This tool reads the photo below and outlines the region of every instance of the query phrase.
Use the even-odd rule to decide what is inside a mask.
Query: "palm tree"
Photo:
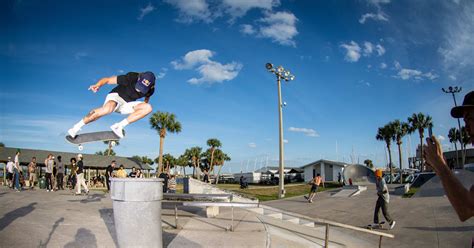
[[[110,153],[113,151],[112,148],[113,146],[117,146],[121,144],[120,143],[118,140],[114,140],[112,141],[103,141],[104,144],[108,145],[108,149],[107,156],[115,155],[115,153],[113,154]],[[105,156],[105,151],[104,154]]]
[[[183,171],[183,176],[187,176],[186,175],[185,167],[188,166],[189,162],[188,157],[187,159],[186,154],[183,154],[181,155],[177,158],[175,162],[177,166],[181,166]]]
[[[2,142],[0,142],[0,147],[5,147],[5,144]]]
[[[409,133],[410,134],[418,130],[420,141],[421,166],[420,170],[423,171],[424,162],[423,161],[423,146],[424,130],[433,126],[432,120],[431,116],[427,115],[426,116],[422,113],[421,112],[417,114],[413,113],[411,117],[408,117],[408,123],[410,124]]]
[[[458,129],[456,128],[451,128],[448,133],[449,142],[454,144],[455,149],[456,153],[456,167],[459,167],[459,158],[457,146],[457,142],[460,141],[460,134]]]
[[[396,143],[398,147],[399,157],[399,162],[400,172],[399,170],[400,178],[400,183],[403,183],[402,170],[402,153],[401,148],[402,142],[402,138],[408,134],[410,128],[408,123],[402,122],[398,121],[400,120],[396,120],[392,122],[388,125],[391,125],[394,132],[394,137],[393,135],[392,140]]]
[[[383,127],[379,128],[378,127],[378,131],[376,135],[376,139],[381,141],[385,141],[386,145],[389,155],[389,162],[390,174],[392,175],[393,170],[392,166],[391,147],[391,142],[394,132],[392,128],[389,124],[388,124]]]
[[[209,171],[212,172],[214,168],[213,164],[214,154],[215,151],[217,147],[218,148],[222,146],[221,142],[217,139],[213,138],[207,140],[207,144],[210,148],[211,152],[210,166]]]
[[[373,166],[373,161],[369,159],[365,159],[367,160],[363,160],[365,161],[363,162],[368,168],[373,169],[374,165]]]
[[[175,162],[176,160],[173,155],[166,153],[168,154],[164,154],[162,160],[163,158],[163,163],[165,164],[165,168],[164,171],[168,171],[175,166]]]
[[[469,134],[464,126],[461,128],[461,132],[462,136],[460,134],[459,141],[462,143],[464,150],[463,149],[464,159],[466,156],[466,146],[471,143],[470,135]],[[461,167],[464,168],[464,165]],[[461,139],[462,137],[462,141]]]
[[[199,175],[196,175],[198,166],[199,166],[202,155],[202,148],[197,146],[186,150],[184,154],[188,159],[188,161],[191,161],[193,165],[193,177],[198,178],[199,180]]]
[[[159,159],[158,160],[158,173],[162,172],[163,149],[164,138],[168,132],[173,133],[177,133],[181,132],[181,123],[176,120],[176,116],[172,113],[156,111],[150,118],[150,122],[151,128],[156,130],[160,137]]]
[[[224,165],[225,161],[229,161],[232,159],[229,156],[220,150],[216,150],[217,156],[216,157],[217,162],[216,165],[219,165],[219,168],[216,179],[216,184],[218,184],[221,170]],[[218,151],[220,152],[217,153],[217,151]]]

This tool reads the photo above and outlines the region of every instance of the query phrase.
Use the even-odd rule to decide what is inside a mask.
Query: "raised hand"
[[[99,89],[100,87],[96,85],[92,85],[87,89],[93,91],[95,94]]]

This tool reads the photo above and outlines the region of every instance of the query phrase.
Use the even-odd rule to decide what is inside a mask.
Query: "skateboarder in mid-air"
[[[106,97],[103,106],[92,110],[82,119],[71,128],[68,130],[68,134],[74,138],[83,126],[113,112],[117,112],[123,114],[128,114],[129,116],[123,120],[114,124],[110,127],[115,134],[122,139],[124,135],[123,132],[124,127],[146,116],[152,111],[152,107],[149,103],[149,99],[154,94],[155,76],[152,72],[146,72],[140,73],[134,72],[130,72],[125,75],[114,76],[102,78],[95,84],[90,86],[88,89],[95,93],[105,84],[116,85]],[[138,101],[136,100],[145,97],[144,102]]]

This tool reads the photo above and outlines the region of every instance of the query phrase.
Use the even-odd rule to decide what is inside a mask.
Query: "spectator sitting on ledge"
[[[116,174],[117,176],[117,178],[127,178],[127,174],[125,170],[124,171],[124,166],[122,165],[120,165],[119,169]]]

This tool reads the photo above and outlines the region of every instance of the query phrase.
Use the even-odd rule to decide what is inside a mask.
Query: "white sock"
[[[82,118],[78,123],[75,124],[73,128],[77,130],[78,130],[84,126],[85,124]]]
[[[122,120],[120,123],[119,121],[119,125],[123,128],[129,124],[128,120],[126,119]]]

